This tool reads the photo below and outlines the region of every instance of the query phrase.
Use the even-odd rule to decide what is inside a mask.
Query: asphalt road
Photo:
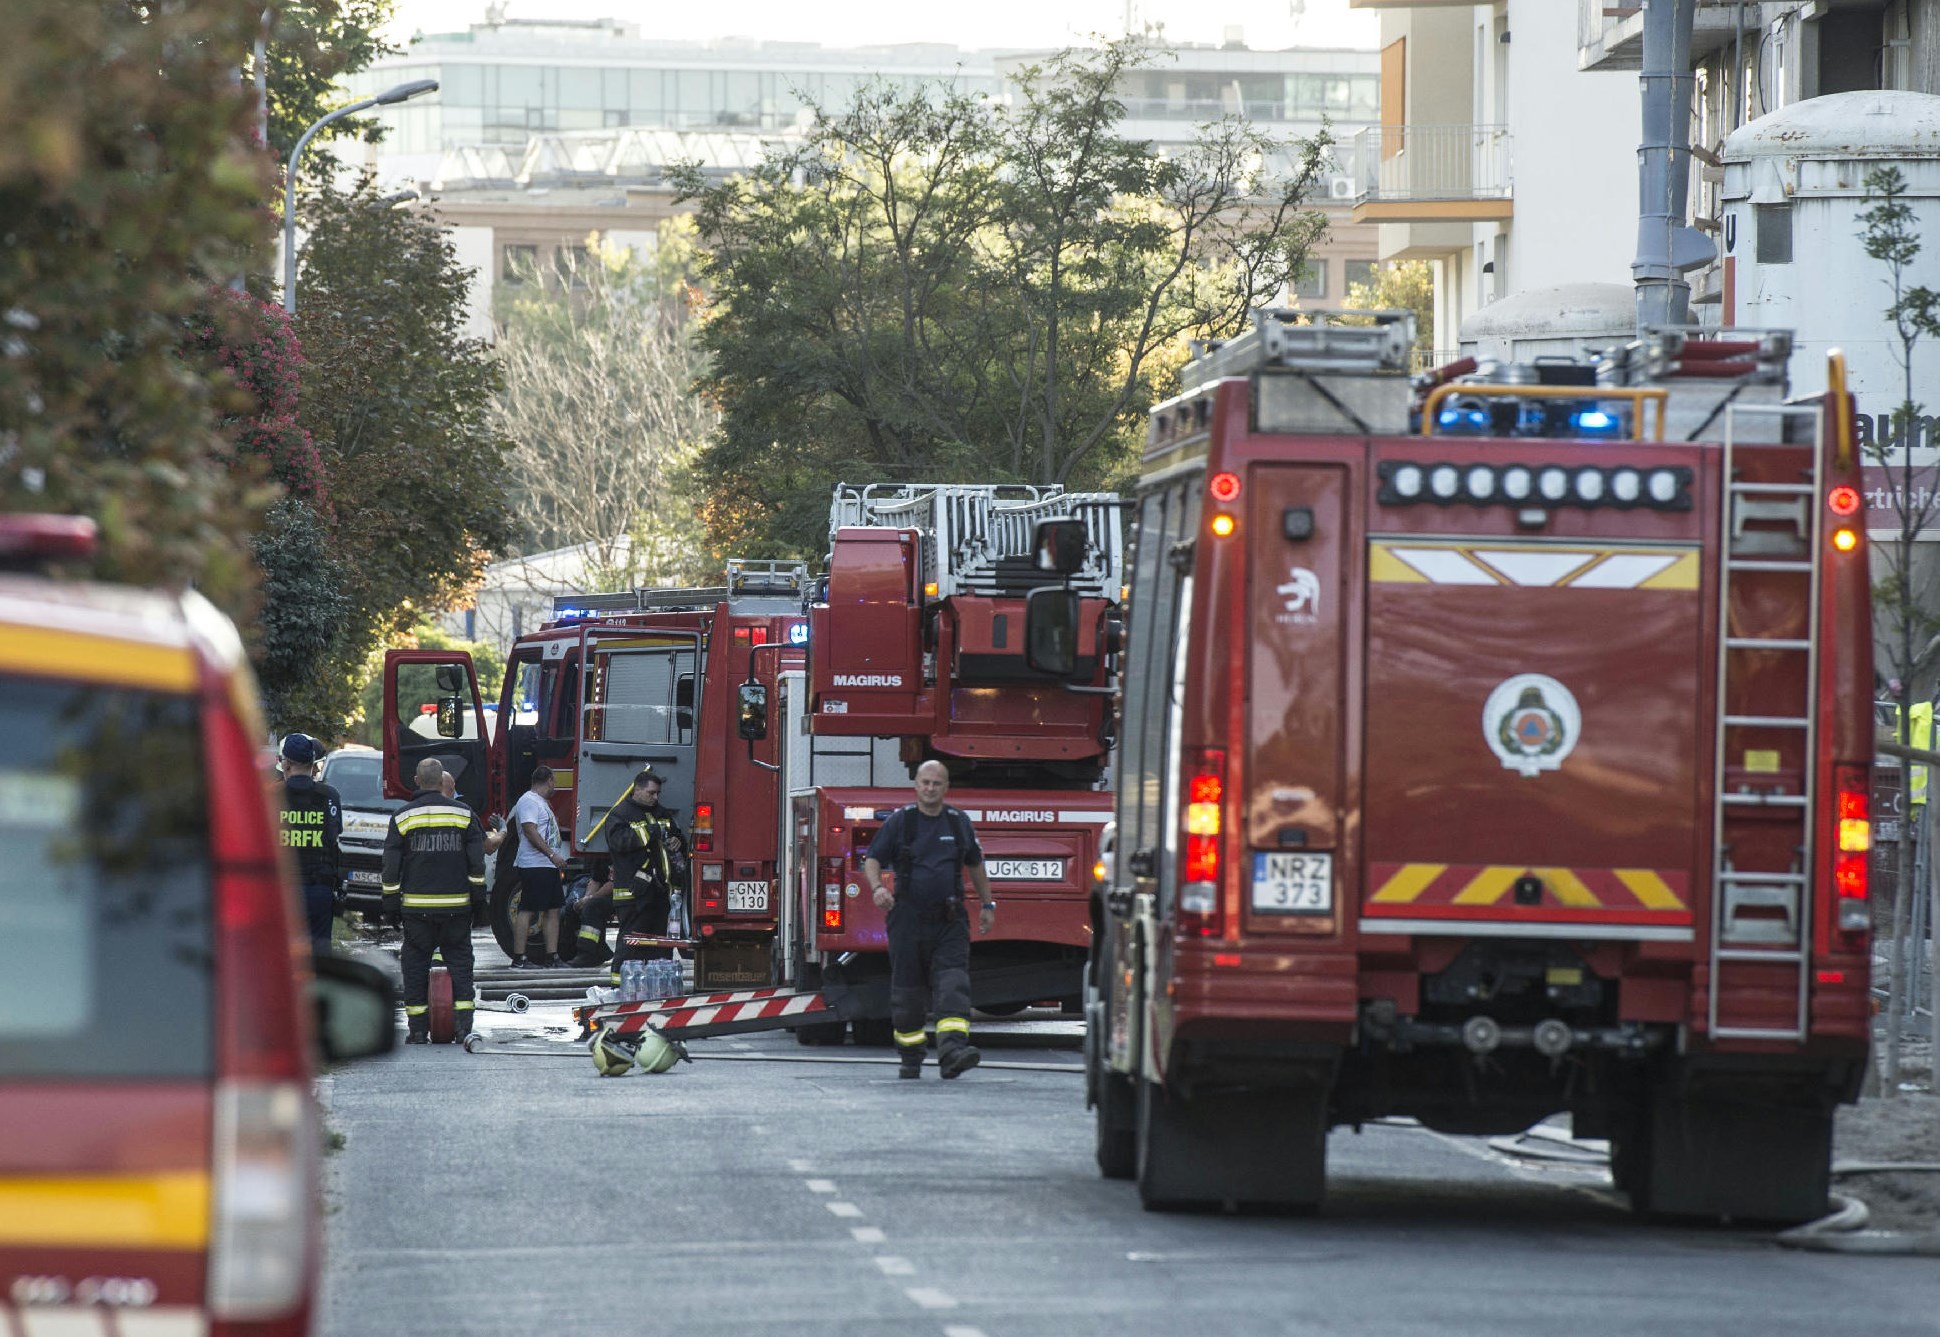
[[[1480,1141],[1391,1126],[1333,1135],[1328,1205],[1309,1219],[1148,1215],[1130,1185],[1097,1177],[1074,1051],[1023,1027],[987,1041],[985,1066],[954,1082],[900,1082],[887,1064],[798,1060],[874,1058],[879,1051],[799,1049],[786,1035],[697,1042],[697,1062],[660,1077],[598,1078],[582,1052],[519,1033],[533,1018],[492,1017],[507,1045],[477,1056],[449,1047],[409,1048],[324,1079],[330,1125],[345,1141],[327,1160],[327,1261],[320,1331],[326,1334],[666,1334],[684,1337],[935,1334],[939,1337],[1082,1337],[1086,1335],[1433,1334],[1437,1337],[1578,1334],[1930,1337],[1940,1330],[1940,1271],[1930,1260],[1823,1256],[1779,1250],[1758,1232],[1672,1229],[1633,1220],[1597,1170],[1508,1159]],[[1071,1071],[1005,1070],[1004,1062],[1072,1064]]]

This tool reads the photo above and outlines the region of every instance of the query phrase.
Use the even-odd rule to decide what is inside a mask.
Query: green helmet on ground
[[[601,1029],[593,1039],[589,1047],[596,1070],[602,1077],[615,1077],[627,1074],[635,1066],[637,1046],[630,1040],[617,1036],[607,1029]]]
[[[635,1060],[642,1071],[649,1073],[665,1073],[681,1060],[691,1061],[684,1046],[680,1041],[669,1038],[650,1028],[641,1036]]]

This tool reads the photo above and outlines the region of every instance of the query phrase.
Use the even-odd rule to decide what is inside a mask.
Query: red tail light
[[[296,935],[294,908],[277,860],[277,841],[263,790],[257,778],[242,690],[212,675],[205,680],[204,730],[216,903],[217,1076],[212,1158],[214,1174],[207,1300],[217,1334],[292,1333],[306,1329],[312,1270],[317,1138],[310,1093],[307,957]]]
[[[693,837],[694,847],[697,852],[713,852],[714,816],[714,804],[697,804],[695,808],[693,827]]]
[[[837,859],[823,859],[823,901],[821,913],[822,928],[825,932],[842,933],[844,920],[843,895],[843,860]]]
[[[1834,826],[1833,882],[1836,895],[1838,928],[1844,933],[1863,933],[1870,928],[1870,910],[1868,905],[1871,834],[1869,811],[1869,773],[1866,767],[1843,766],[1835,768],[1836,816]]]
[[[1184,852],[1178,908],[1181,931],[1204,937],[1219,936],[1224,922],[1219,903],[1226,759],[1224,749],[1199,749],[1190,755],[1185,781]]]

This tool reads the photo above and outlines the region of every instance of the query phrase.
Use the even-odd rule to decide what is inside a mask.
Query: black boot
[[[963,1043],[949,1049],[939,1056],[939,1069],[941,1077],[947,1080],[955,1078],[979,1064],[981,1057],[980,1051],[967,1043]]]
[[[924,1059],[923,1048],[911,1046],[902,1050],[900,1056],[899,1079],[919,1079]]]
[[[407,1033],[405,1044],[429,1044],[428,1016],[420,1014],[407,1017]]]

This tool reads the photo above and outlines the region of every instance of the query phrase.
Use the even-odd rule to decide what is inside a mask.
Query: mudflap
[[[1724,1219],[1736,1222],[1798,1223],[1821,1217],[1829,1210],[1833,1115],[1830,1102],[1779,1098],[1759,1085],[1690,1084],[1664,1080],[1653,1088],[1635,1128],[1636,1140],[1624,1149],[1621,1182],[1637,1209],[1658,1216]]]
[[[1325,1085],[1285,1088],[1202,1088],[1186,1093],[1169,1091],[1155,1082],[1138,1081],[1136,1177],[1142,1205],[1148,1210],[1243,1210],[1296,1213],[1317,1210],[1324,1195],[1328,1093]]]

